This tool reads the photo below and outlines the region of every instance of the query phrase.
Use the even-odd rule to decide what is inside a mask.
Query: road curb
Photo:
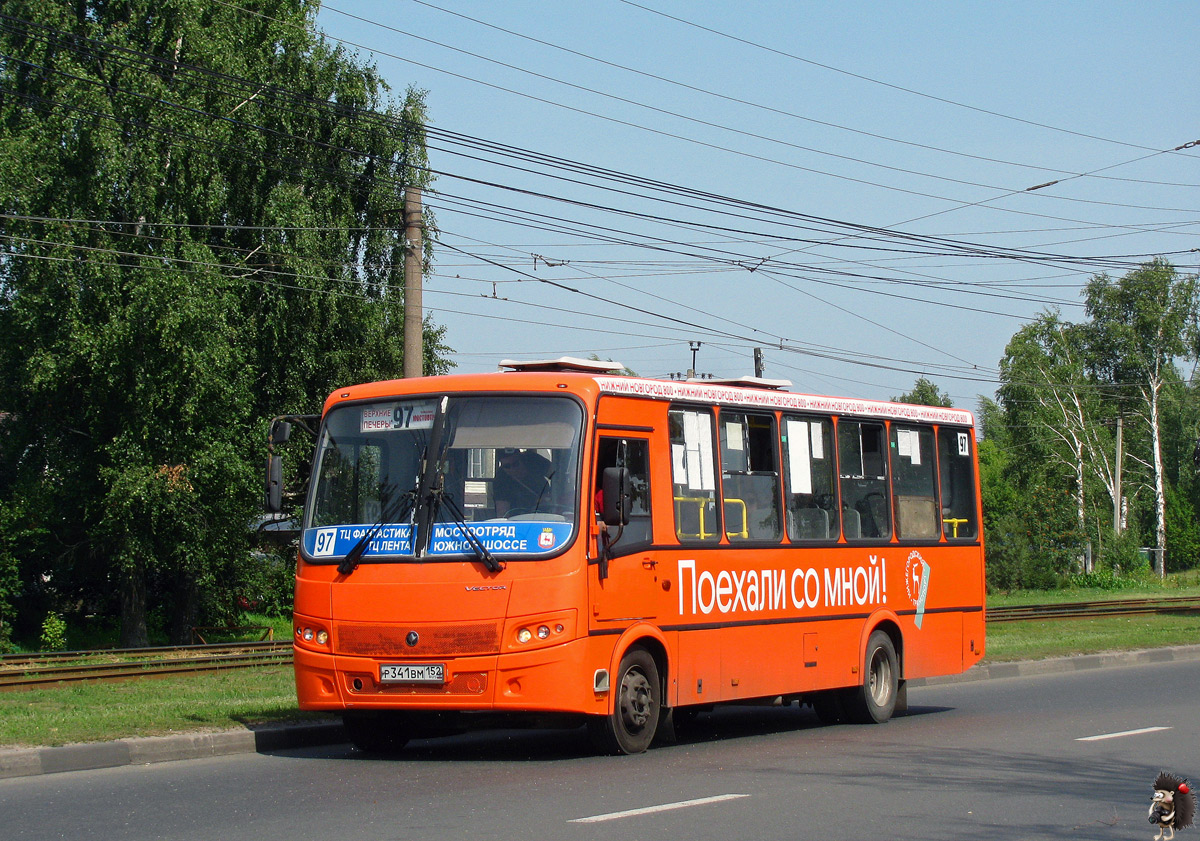
[[[135,737],[106,742],[75,744],[53,747],[0,750],[0,779],[163,762],[341,743],[345,740],[341,721],[329,720],[303,723],[266,725],[218,731],[186,733],[165,736]]]
[[[49,747],[0,750],[0,779],[126,766],[344,743],[346,739],[340,720],[324,720],[312,722],[255,726],[221,731],[186,733],[164,736],[127,738],[113,741]],[[914,687],[1081,671],[1165,662],[1200,660],[1200,645],[1192,645],[1006,663],[981,664],[960,675],[909,680],[908,687]]]
[[[926,686],[1013,677],[1021,677],[1166,662],[1200,660],[1200,645],[1166,647],[1133,651],[1124,651],[994,664],[982,663],[961,674],[911,680],[907,683],[909,687]]]

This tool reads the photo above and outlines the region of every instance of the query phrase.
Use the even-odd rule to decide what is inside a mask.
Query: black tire
[[[412,736],[411,729],[404,715],[400,713],[375,711],[348,711],[343,712],[343,725],[347,736],[353,745],[363,752],[380,755],[393,755],[403,749]]]
[[[848,714],[851,720],[860,723],[884,723],[892,717],[897,703],[899,691],[899,673],[898,658],[890,636],[885,631],[877,630],[869,637],[864,660],[862,685],[849,691],[845,700]]]
[[[657,665],[648,651],[639,648],[630,650],[622,659],[613,686],[616,694],[613,711],[610,715],[589,717],[588,726],[593,745],[598,752],[610,754],[632,754],[644,752],[654,739],[661,713],[661,687]]]

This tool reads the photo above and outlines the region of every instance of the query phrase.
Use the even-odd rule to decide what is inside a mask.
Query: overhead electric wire
[[[1083,175],[1067,170],[973,154],[889,136],[818,119],[738,97],[724,94],[664,76],[628,66],[538,38],[422,0],[410,0],[414,3],[512,36],[619,70],[708,96],[806,122],[889,142],[974,160],[1073,176]],[[1088,177],[1153,185],[1198,188],[1200,183],[1190,184],[1104,176],[1088,173]],[[327,3],[322,4],[323,9],[387,28],[386,24],[352,15]]]
[[[685,223],[681,220],[668,220],[663,217],[652,214],[640,214],[641,216],[646,217],[646,221],[653,221],[658,224],[681,224],[694,225],[699,224],[703,227],[714,227],[712,226],[703,226],[703,223],[695,223],[689,222]],[[889,238],[897,238],[897,232],[884,229],[869,229],[874,231],[878,231],[881,238],[886,235]],[[990,254],[989,257],[993,259],[1021,259],[1008,254]],[[240,121],[234,121],[239,124],[261,131],[266,131],[271,130],[264,126],[255,126],[249,123],[244,123]],[[596,205],[595,209],[601,212],[618,212],[613,208],[601,205]],[[814,271],[820,270],[810,266],[805,266],[797,264],[793,270]],[[560,199],[563,197],[555,197],[548,194],[533,194],[542,199]],[[957,251],[952,251],[948,250],[944,252],[936,252],[931,250],[927,252],[923,252],[925,255],[937,253],[948,254],[952,253],[957,254],[961,252]],[[1054,259],[1061,261],[1068,261],[1073,258],[1057,255],[1052,255]],[[867,278],[873,280],[892,282],[896,280],[893,278]],[[842,274],[846,274],[861,279],[867,276],[856,273],[847,273],[843,272]],[[745,256],[744,259],[752,261],[759,259],[754,256]],[[457,177],[445,172],[440,172],[445,177]],[[288,135],[279,132],[279,137],[292,138]],[[908,240],[914,235],[903,235],[901,238]],[[570,291],[581,294],[579,290],[574,290],[567,287],[563,287]],[[939,247],[950,249],[947,244],[940,244]],[[200,114],[204,114],[207,112],[197,111],[193,109],[193,113]],[[860,229],[864,231],[868,230],[867,226],[860,226]],[[932,241],[928,239],[916,240],[928,243]],[[926,247],[931,249],[935,246],[929,243]],[[117,119],[114,115],[105,115],[110,118]],[[874,248],[875,251],[886,250],[881,248]],[[237,147],[225,146],[227,150]],[[187,140],[197,138],[185,137],[183,139]],[[347,173],[337,173],[344,177]],[[153,220],[146,224],[153,225]],[[604,187],[599,187],[599,189],[611,189]],[[175,136],[180,136],[175,133],[169,133]],[[640,243],[636,243],[640,247],[644,247]],[[130,91],[123,92],[133,95]],[[691,328],[694,329],[709,329],[707,328]],[[361,112],[365,115],[371,112]],[[248,267],[238,267],[240,270]],[[639,311],[644,311],[644,308],[639,308]],[[171,103],[162,103],[166,105],[171,105]],[[744,269],[747,267],[743,265],[740,267]],[[748,235],[753,232],[744,232]],[[221,116],[209,114],[208,116]],[[570,220],[562,220],[565,222],[570,222]],[[524,211],[517,211],[514,209],[515,212],[526,212]],[[327,105],[329,103],[317,103]],[[977,248],[985,248],[976,245]],[[541,278],[536,278],[538,280],[544,280]],[[770,236],[764,233],[763,236]],[[59,103],[61,105],[65,106],[65,104]],[[215,146],[220,144],[211,144]],[[1082,261],[1083,258],[1077,258]],[[671,328],[675,330],[680,328]],[[983,256],[978,254],[975,256]],[[864,291],[860,289],[856,291]],[[748,341],[750,339],[742,339]],[[854,287],[846,287],[849,288],[856,288]],[[779,212],[786,212],[781,210]],[[894,249],[898,251],[900,249]],[[306,167],[308,166],[306,162]],[[913,253],[918,253],[914,251]]]
[[[618,0],[625,4],[703,31],[770,53],[901,92],[991,116],[1078,137],[1149,151],[1158,151],[1151,147],[1094,135],[1023,118],[920,91],[839,68],[742,38],[725,31],[720,31],[662,11],[632,0]]]
[[[893,235],[895,235],[896,232],[892,231],[886,231],[886,233]],[[886,230],[885,228],[884,230]],[[260,128],[261,130],[261,127]]]
[[[1027,188],[1013,189],[894,166],[799,144],[644,103],[627,97],[602,91],[544,74],[404,30],[393,26],[329,7],[332,12],[385,29],[389,31],[543,80],[667,116],[753,139],[760,140],[798,150],[909,175],[913,175],[968,186],[1000,191],[1002,195],[989,201],[1030,192]],[[903,188],[802,166],[784,161],[758,156],[752,156],[775,164],[891,190],[906,192],[925,197],[959,201]],[[1038,193],[1042,197],[1087,204],[1110,205],[1114,203],[1090,199]],[[1117,204],[1115,206],[1170,212],[1190,212],[1195,209],[1170,208]],[[1064,176],[1051,183],[1060,183],[1090,173],[1074,173]],[[720,146],[713,147],[737,154],[749,154]],[[409,60],[389,53],[383,53],[393,58]],[[1126,163],[1143,160],[1150,155]],[[701,142],[692,137],[690,142]],[[1108,169],[1121,164],[1101,168]]]
[[[702,141],[696,138],[669,132],[568,105],[434,66],[403,56],[346,39],[329,36],[342,43],[376,53],[399,61],[534,101],[678,140],[773,164],[904,193],[953,203],[958,206],[979,204],[965,202],[961,200],[877,183],[814,169]],[[278,22],[285,23],[262,13],[242,7],[224,0],[215,0],[223,5],[240,10],[246,13]],[[1063,218],[1005,208],[990,208],[998,211],[1019,213],[1053,219]],[[1055,197],[1070,201],[1088,201],[1067,197]],[[1025,191],[1016,190],[1011,193],[1015,195]]]

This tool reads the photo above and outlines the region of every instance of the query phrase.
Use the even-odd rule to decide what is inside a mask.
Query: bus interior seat
[[[789,522],[789,531],[796,539],[826,539],[830,536],[828,512],[820,508],[811,507],[796,509],[788,512]]]
[[[880,493],[872,492],[856,503],[855,507],[862,517],[862,537],[889,537],[886,499]]]
[[[856,509],[850,508],[844,508],[842,513],[843,515],[843,529],[846,540],[858,539],[862,537],[861,515]]]

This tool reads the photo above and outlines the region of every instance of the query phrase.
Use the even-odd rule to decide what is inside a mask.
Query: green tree
[[[1001,386],[997,391],[1017,440],[1023,445],[1031,469],[1057,478],[1072,491],[1078,530],[1087,530],[1090,508],[1097,493],[1088,492],[1102,487],[1111,500],[1116,492],[1115,452],[1110,429],[1104,422],[1116,412],[1093,376],[1089,373],[1090,341],[1094,334],[1087,325],[1076,325],[1062,321],[1057,313],[1044,313],[1018,331],[1010,341],[1000,365]]]
[[[1167,389],[1179,389],[1182,381],[1175,361],[1196,355],[1197,277],[1179,275],[1173,266],[1162,260],[1154,260],[1116,280],[1102,274],[1092,278],[1085,291],[1087,314],[1092,318],[1093,342],[1093,363],[1098,376],[1120,395],[1134,417],[1140,419],[1150,436],[1149,457],[1154,499],[1154,540],[1160,554],[1166,547],[1167,480],[1163,456],[1164,402]]]
[[[910,392],[892,398],[892,402],[942,407],[952,407],[953,403],[948,395],[944,393],[931,381],[924,377],[919,377],[916,381],[913,388]]]
[[[405,184],[425,186],[424,99],[416,90],[395,102],[374,69],[314,33],[315,5],[303,0],[260,0],[252,10],[197,0],[39,2],[12,0],[0,31],[0,370],[0,415],[0,515],[0,529],[0,582],[15,558],[22,584],[22,607],[35,617],[62,606],[120,616],[123,644],[145,644],[151,609],[161,610],[171,636],[180,641],[197,621],[229,618],[247,574],[248,524],[258,508],[264,419],[278,413],[315,411],[337,385],[400,375],[404,238],[399,226]],[[443,331],[427,320],[425,371],[447,370]]]

